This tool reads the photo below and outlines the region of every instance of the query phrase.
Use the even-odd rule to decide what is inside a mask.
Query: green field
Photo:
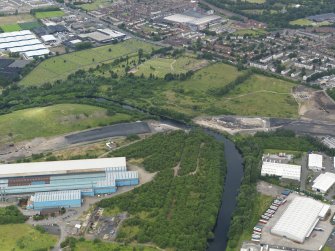
[[[243,231],[240,235],[240,239],[239,239],[237,247],[241,247],[243,242],[246,241],[251,240],[251,237],[253,230],[254,225],[256,225],[260,218],[260,217],[266,210],[270,206],[273,199],[271,196],[267,196],[259,194],[258,195],[256,201],[253,201],[255,207],[253,208],[255,209],[252,214],[252,219],[249,220],[253,223],[249,229],[243,229]],[[228,244],[226,251],[236,251],[236,248],[230,248],[229,245],[229,241]]]
[[[65,79],[69,74],[81,69],[87,69],[91,67],[94,67],[103,62],[106,63],[111,62],[117,58],[128,55],[136,54],[141,47],[146,52],[151,52],[152,48],[157,48],[156,46],[135,39],[131,39],[114,45],[108,45],[100,47],[84,50],[63,55],[50,58],[39,64],[36,68],[20,81],[19,83],[27,86],[40,85],[46,82],[52,82],[58,79]]]
[[[81,8],[84,10],[91,11],[96,10],[100,8],[103,8],[109,5],[114,1],[112,0],[95,0],[91,3],[89,3],[80,5],[80,9]]]
[[[21,29],[20,25],[16,24],[7,24],[5,25],[1,25],[0,28],[5,32],[7,32],[20,31]]]
[[[290,22],[288,23],[292,25],[305,26],[313,26],[317,27],[329,25],[331,24],[327,21],[318,23],[304,18],[300,19],[298,19]]]
[[[66,14],[62,11],[47,11],[45,12],[37,12],[35,13],[35,17],[38,19],[50,18],[55,17],[60,17],[65,15]]]
[[[12,113],[0,116],[0,143],[25,140],[37,137],[44,137],[62,134],[74,131],[86,129],[92,127],[126,121],[131,119],[131,115],[117,113],[111,117],[106,114],[106,109],[94,106],[75,104],[60,104],[51,106],[27,109],[16,111]]]
[[[40,23],[36,21],[32,21],[32,22],[19,23],[20,28],[23,30],[30,30],[41,26],[41,24]]]
[[[1,250],[4,251],[22,250],[27,251],[46,250],[50,250],[50,247],[54,246],[57,240],[57,237],[52,235],[44,234],[41,233],[30,226],[25,224],[17,224],[13,225],[12,224],[8,225],[0,225],[0,238]]]
[[[147,77],[151,74],[157,77],[163,78],[167,73],[171,73],[176,74],[185,73],[191,70],[197,69],[203,65],[207,65],[205,60],[198,60],[194,58],[190,57],[180,57],[176,59],[172,58],[155,58],[145,62],[138,67],[136,71],[135,75],[139,76],[143,74],[143,75]]]
[[[266,31],[262,29],[240,29],[233,33],[235,35],[242,36],[247,35],[254,36],[258,36],[266,34]]]
[[[175,81],[170,83],[163,88],[158,88],[153,98],[141,101],[171,110],[193,116],[213,114],[213,115],[230,113],[242,115],[256,115],[280,117],[298,117],[298,105],[291,94],[294,84],[289,82],[255,74],[246,81],[223,96],[213,96],[208,93],[209,89],[223,87],[244,73],[232,66],[223,64],[213,64],[198,71],[189,79],[185,81]]]

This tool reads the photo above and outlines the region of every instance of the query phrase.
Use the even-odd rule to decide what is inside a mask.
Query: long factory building
[[[20,31],[10,32],[0,33],[0,51],[8,51],[12,53],[19,53],[23,55],[26,59],[30,59],[36,56],[41,56],[46,55],[50,53],[49,49],[38,39],[35,34],[28,30],[24,30]]]
[[[85,159],[79,160],[57,161],[26,163],[4,164],[0,164],[0,192],[2,196],[18,194],[30,194],[37,193],[30,199],[37,201],[38,198],[46,200],[52,198],[63,198],[58,200],[59,202],[74,197],[78,198],[77,193],[72,192],[75,190],[80,190],[80,196],[92,196],[100,194],[107,194],[116,192],[118,186],[126,186],[137,185],[139,182],[138,172],[134,171],[127,171],[126,162],[126,157],[119,157],[115,158]],[[54,204],[50,200],[49,205]]]

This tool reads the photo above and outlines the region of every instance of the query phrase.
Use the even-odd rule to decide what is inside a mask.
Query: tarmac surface
[[[136,134],[150,133],[151,129],[150,128],[146,122],[136,122],[132,123],[124,123],[113,125],[82,132],[76,133],[69,135],[65,136],[65,138],[69,144],[75,144],[84,142],[93,141],[110,137],[121,136],[126,136]]]

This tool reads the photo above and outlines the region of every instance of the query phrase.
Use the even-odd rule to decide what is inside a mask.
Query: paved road
[[[136,134],[150,133],[151,130],[146,122],[135,122],[133,123],[123,123],[104,127],[82,132],[76,133],[69,135],[65,136],[65,138],[69,144],[74,144],[102,139],[118,136],[126,136]]]

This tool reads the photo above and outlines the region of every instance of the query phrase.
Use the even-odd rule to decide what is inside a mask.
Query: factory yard
[[[320,246],[323,246],[326,242],[333,230],[333,225],[329,221],[329,217],[324,221],[320,221],[316,226],[317,228],[321,228],[325,231],[316,231],[314,230],[309,238],[307,238],[303,244],[300,244],[283,237],[280,237],[270,233],[270,231],[274,226],[290,204],[293,199],[294,199],[300,196],[296,194],[290,194],[287,198],[287,203],[279,207],[277,211],[273,216],[268,222],[268,223],[264,225],[262,232],[262,236],[260,242],[263,244],[267,244],[273,246],[284,247],[314,251],[315,250],[319,250]],[[335,210],[335,206],[331,206],[331,211],[334,212]]]

